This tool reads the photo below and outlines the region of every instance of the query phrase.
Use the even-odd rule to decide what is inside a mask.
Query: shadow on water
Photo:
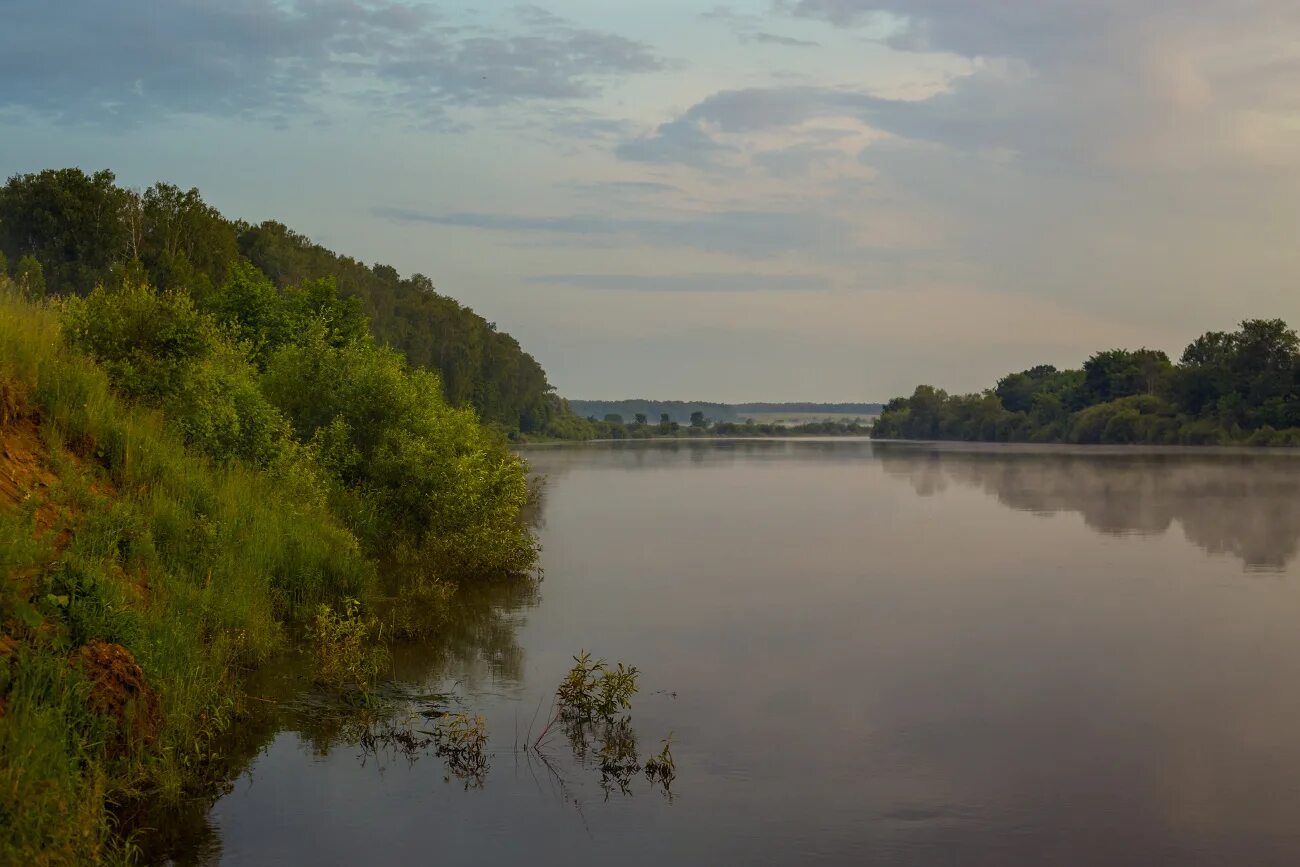
[[[1178,523],[1188,540],[1210,554],[1226,554],[1240,559],[1250,571],[1280,572],[1295,558],[1300,540],[1300,460],[1293,455],[1229,450],[1121,450],[948,448],[906,443],[874,443],[873,451],[887,475],[907,481],[918,496],[936,496],[953,486],[979,489],[1010,509],[1044,515],[1076,512],[1090,529],[1108,535],[1160,535]]]

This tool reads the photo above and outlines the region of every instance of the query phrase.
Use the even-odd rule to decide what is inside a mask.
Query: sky
[[[568,398],[883,401],[924,381],[954,391],[980,390],[1004,373],[1042,363],[1076,366],[1096,349],[1149,346],[1177,354],[1196,334],[1260,316],[1300,323],[1300,86],[1300,4],[1287,0],[752,0],[727,4],[591,0],[463,5],[412,0],[6,0],[0,4],[0,170],[5,176],[52,167],[110,168],[129,187],[163,180],[198,189],[228,217],[279,220],[338,252],[430,276],[437,287],[516,336]]]

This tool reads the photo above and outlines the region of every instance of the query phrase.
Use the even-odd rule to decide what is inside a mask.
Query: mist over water
[[[1159,535],[1177,527],[1192,542],[1212,554],[1232,554],[1254,571],[1282,571],[1295,557],[1300,530],[1300,457],[1284,451],[1273,455],[1235,450],[1210,451],[1119,449],[1103,451],[1056,448],[996,448],[875,443],[875,453],[888,475],[907,479],[920,497],[942,494],[948,484],[981,489],[1011,509],[1049,515],[1065,512],[1079,513],[1088,527],[1105,534]]]
[[[488,719],[494,757],[483,787],[466,791],[437,760],[370,756],[304,717],[281,716],[249,770],[206,819],[206,849],[189,855],[213,863],[668,864],[1293,864],[1300,860],[1300,695],[1300,598],[1296,586],[1300,459],[1281,453],[968,447],[840,441],[670,442],[528,449],[526,456],[547,482],[536,516],[546,575],[539,588],[484,588],[442,638],[397,654],[397,679],[415,688],[444,691]],[[679,774],[669,797],[641,783],[628,795],[605,792],[573,757],[556,756],[557,776],[514,756],[512,746],[582,647],[643,671],[633,718],[643,753],[672,732]]]

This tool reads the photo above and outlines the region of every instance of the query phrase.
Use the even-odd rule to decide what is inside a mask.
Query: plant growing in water
[[[662,741],[663,745],[662,751],[657,755],[646,760],[644,767],[644,772],[647,778],[652,784],[657,783],[667,790],[675,777],[675,763],[671,751],[672,734]]]
[[[353,598],[345,598],[341,612],[323,604],[318,609],[310,630],[315,650],[318,682],[344,690],[355,690],[368,697],[375,679],[388,663],[389,655],[382,641],[382,627],[377,618],[365,614],[359,601]]]
[[[675,776],[675,767],[670,749],[671,737],[665,740],[663,750],[642,764],[638,757],[636,740],[630,717],[622,712],[630,709],[632,696],[637,692],[638,669],[620,662],[611,668],[604,659],[595,659],[585,650],[573,658],[575,664],[556,689],[554,714],[532,745],[534,751],[540,753],[541,746],[556,723],[561,723],[576,757],[582,761],[593,753],[601,774],[601,785],[608,793],[614,786],[627,795],[631,777],[643,769],[649,781],[667,790]]]
[[[463,712],[442,717],[434,733],[435,753],[447,762],[448,768],[457,778],[465,781],[466,787],[481,785],[489,764],[484,750],[487,742],[486,722],[482,716]]]
[[[574,658],[575,664],[556,690],[557,716],[569,722],[588,723],[611,721],[621,711],[630,708],[630,700],[637,690],[638,669],[619,663],[611,670],[603,658],[592,661],[590,653],[584,650]]]

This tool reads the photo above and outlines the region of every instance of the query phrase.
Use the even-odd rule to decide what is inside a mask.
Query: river
[[[479,779],[457,778],[437,756],[367,746],[299,701],[257,734],[228,793],[169,831],[168,854],[178,863],[262,864],[653,865],[1151,865],[1300,864],[1300,573],[1300,455],[1258,452],[943,446],[846,440],[639,443],[529,448],[524,454],[546,482],[536,518],[545,576],[536,586],[499,585],[464,594],[462,612],[438,639],[397,653],[394,679],[407,690],[486,717],[490,769]],[[639,776],[613,786],[561,741],[541,757],[517,747],[547,716],[555,687],[580,649],[638,666],[642,675],[631,713],[641,753],[655,753],[670,734],[678,776],[666,790]],[[299,672],[265,687],[268,706],[305,687]]]

